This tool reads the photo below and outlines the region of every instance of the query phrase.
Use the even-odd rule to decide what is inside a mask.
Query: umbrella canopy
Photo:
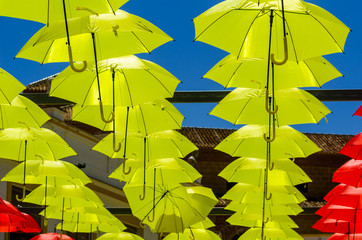
[[[337,169],[333,175],[333,181],[336,182],[347,184],[356,187],[360,187],[362,183],[361,181],[362,175],[362,160],[357,160],[351,159],[340,167],[341,168]]]
[[[298,61],[324,55],[343,51],[344,46],[347,36],[350,31],[344,24],[331,14],[325,10],[312,4],[299,0],[284,1],[284,7],[281,1],[268,1],[230,0],[219,3],[194,19],[195,27],[195,40],[204,42],[224,50],[234,55],[238,58],[257,58],[268,59],[269,53],[269,40],[271,45],[271,53],[275,54],[275,59],[284,59],[284,55],[288,55],[290,60]],[[283,44],[286,49],[287,54],[283,49]]]
[[[45,205],[45,204],[53,206],[60,206],[64,205],[64,208],[80,207],[81,206],[87,207],[103,206],[103,202],[99,198],[92,190],[87,187],[73,184],[74,185],[56,185],[58,186],[50,185],[42,185],[33,190],[23,201],[26,202],[35,204],[40,205]]]
[[[191,239],[198,240],[221,240],[221,238],[213,232],[209,230],[203,229],[197,229],[187,228],[181,233],[172,233],[168,234],[165,238],[162,239],[167,240],[187,240]]]
[[[87,11],[81,11],[82,9],[86,10],[87,9],[95,11],[99,14],[104,13],[113,13],[129,0],[110,0],[112,1],[104,0],[99,1],[94,0],[90,1],[86,0],[81,0],[76,2],[67,0],[63,1],[61,0],[51,1],[38,0],[30,2],[25,0],[14,0],[16,1],[9,2],[5,1],[0,3],[0,15],[10,17],[23,19],[35,21],[43,23],[48,25],[55,22],[60,20],[64,20],[63,6],[65,6],[66,12],[68,18],[72,18],[89,15],[94,13]]]
[[[259,186],[251,184],[241,183],[236,183],[227,193],[232,195],[236,195],[242,194],[246,192],[264,192],[264,186]],[[293,187],[294,186],[281,185],[277,182],[268,181],[267,185],[267,189],[271,192],[289,194],[287,193],[292,193],[298,195],[299,197],[300,193],[297,188]]]
[[[226,88],[234,87],[253,88],[262,88],[267,85],[267,60],[263,59],[239,59],[235,56],[230,54],[218,63],[204,75],[204,78],[209,78],[222,85]],[[289,61],[279,67],[274,68],[274,77],[276,80],[274,86],[276,90],[295,87],[320,87],[325,83],[335,78],[343,76],[342,74],[330,64],[327,60],[320,56],[317,57],[298,62]]]
[[[264,185],[265,175],[266,159],[250,158],[243,157],[233,161],[218,174],[229,182],[239,182],[248,184],[252,184],[260,186]],[[276,183],[280,185],[286,185],[290,186],[312,181],[302,169],[288,159],[272,160],[274,164],[273,170],[268,172],[268,181]]]
[[[127,148],[125,156],[127,158],[147,158],[147,160],[165,158],[184,157],[193,151],[197,150],[196,146],[179,132],[172,130],[166,130],[145,135],[135,132],[129,132],[127,136]],[[102,153],[112,158],[124,158],[124,153],[122,152],[125,142],[124,133],[116,131],[115,135],[116,139],[121,145],[121,152],[115,152],[112,144],[114,132],[104,138],[95,146],[91,149]]]
[[[55,177],[60,180],[60,178],[70,179],[71,180],[78,179],[85,185],[92,182],[83,171],[82,171],[74,165],[70,163],[63,161],[58,160],[54,161],[42,160],[29,160],[20,164],[14,168],[3,177],[0,181],[5,181],[22,183],[33,184],[46,184],[47,179],[51,182],[50,178]],[[24,181],[24,166],[26,163],[25,182]]]
[[[232,156],[241,156],[259,158],[265,158],[267,155],[266,147],[267,143],[263,137],[269,132],[269,126],[263,125],[248,125],[243,127],[231,134],[220,143],[215,149],[227,153]],[[275,133],[275,140],[269,144],[272,146],[270,150],[272,159],[284,158],[291,155],[293,158],[302,157],[306,157],[313,153],[320,151],[320,148],[315,145],[308,137],[288,126],[283,126],[281,127],[277,127]]]
[[[340,153],[350,157],[356,160],[362,160],[362,133],[359,133],[347,142],[344,146],[339,152]]]
[[[163,99],[159,99],[146,102],[132,107],[120,106],[115,107],[115,111],[114,113],[115,117],[114,121],[116,122],[115,127],[117,131],[125,130],[136,131],[145,134],[172,129],[180,129],[184,118],[182,114],[169,102]],[[95,105],[90,105],[83,107],[77,104],[73,108],[73,120],[85,123],[96,127],[104,131],[113,131],[113,124],[104,122],[99,115],[99,106]],[[106,119],[111,118],[112,110],[112,105],[104,105],[104,114]]]
[[[334,232],[343,233],[352,233],[350,232],[358,233],[356,232],[361,233],[362,227],[361,229],[362,225],[360,224],[355,226],[354,222],[349,222],[344,220],[325,218],[323,217],[315,223],[312,227],[313,228],[318,230],[322,232],[329,232],[336,233]]]
[[[337,233],[333,234],[330,238],[329,236],[329,240],[348,240],[353,239],[358,240],[362,239],[362,235],[361,233],[353,234],[346,234],[340,233]]]
[[[55,160],[78,154],[59,136],[59,135],[52,131],[48,129],[44,128],[39,128],[27,127],[23,126],[22,128],[7,128],[0,131],[0,157],[17,161],[23,161],[29,159],[33,160],[38,159]]]
[[[34,237],[29,240],[74,240],[74,239],[68,236],[63,234],[61,235],[58,233],[44,233],[46,234],[41,234]]]
[[[93,62],[84,72],[76,73],[69,67],[62,71],[52,82],[52,86],[50,91],[50,95],[62,98],[79,104],[78,110],[74,114],[75,117],[83,107],[95,105],[99,105],[99,87],[102,98],[102,103],[107,107],[108,113],[112,110],[112,105],[121,106],[134,106],[148,101],[172,97],[175,90],[180,81],[162,67],[150,61],[144,60],[132,55],[98,61],[96,66]],[[99,128],[104,128],[104,123],[94,125]],[[170,108],[170,104],[166,105],[165,101],[161,101],[161,105],[165,105]],[[148,105],[159,104],[159,100]],[[74,91],[69,91],[69,89],[74,89]],[[148,106],[141,106],[143,108]]]
[[[252,228],[248,230],[243,234],[243,235],[239,237],[239,240],[251,240],[249,239],[261,240],[261,234],[263,230],[265,238],[268,239],[289,240],[303,240],[304,238],[302,237],[292,229],[284,228],[286,229],[272,228],[265,228],[262,230],[262,228]]]
[[[223,99],[218,104],[210,113],[210,114],[226,120],[234,124],[255,124],[268,125],[269,121],[269,113],[265,109],[266,89],[237,88],[230,93]],[[312,95],[305,91],[297,88],[287,88],[289,89],[276,90],[274,93],[274,103],[278,106],[278,110],[275,114],[276,122],[277,126],[296,124],[313,123],[317,123],[331,111],[328,108],[316,98]]]
[[[362,116],[362,104],[356,111],[353,115],[360,116]]]
[[[36,104],[27,98],[19,95],[13,99],[11,103],[4,104],[0,104],[0,112],[1,118],[0,125],[0,129],[11,128],[24,127],[24,124],[29,127],[39,128],[41,126],[51,118]]]
[[[14,232],[18,231],[19,228],[23,227],[23,223],[27,221],[26,220],[20,213],[20,215],[16,215],[10,214],[0,213],[0,232]]]
[[[71,232],[80,232],[84,233],[99,232],[114,232],[118,233],[123,231],[125,228],[123,224],[118,220],[114,222],[102,223],[97,223],[81,222],[77,223],[73,222],[66,222],[63,224],[59,223],[56,228]]]
[[[69,31],[69,40],[64,29],[64,21],[59,21],[41,29],[36,33],[32,37],[23,47],[16,56],[18,58],[23,58],[36,61],[42,64],[53,62],[65,62],[69,61],[67,42],[71,41],[73,49],[72,60],[79,61],[88,60],[94,62],[101,60],[132,54],[141,53],[148,53],[163,44],[173,39],[157,27],[144,19],[121,10],[117,10],[114,14],[101,14],[69,19],[67,22]]]
[[[233,215],[253,214],[258,215],[261,220],[264,212],[264,222],[268,218],[279,215],[297,215],[303,211],[299,204],[293,203],[281,205],[276,202],[272,198],[269,200],[265,201],[264,211],[263,208],[263,204],[262,199],[258,200],[252,203],[241,203],[243,204],[231,202],[225,209],[237,212]]]
[[[183,232],[185,228],[190,226],[205,219],[217,201],[211,190],[203,187],[186,187],[173,184],[173,186],[168,185],[168,182],[158,182],[157,185],[151,185],[154,183],[147,183],[146,190],[151,192],[145,194],[145,197],[142,201],[139,196],[143,188],[143,183],[132,183],[132,181],[123,188],[129,201],[133,214],[150,227],[153,232]]]
[[[18,228],[17,232],[24,233],[39,233],[43,230],[42,229],[36,221],[29,215],[25,213],[21,213],[22,216],[26,219],[24,223],[22,223],[22,227]]]
[[[253,227],[261,227],[262,225],[262,216],[257,214],[235,214],[231,216],[226,220],[226,221],[232,225],[235,225],[249,227],[255,228]],[[271,216],[268,218],[268,222],[265,223],[265,227],[268,228],[298,228],[298,225],[289,217],[285,215],[277,215],[275,216]]]
[[[26,88],[26,87],[10,74],[4,70],[5,69],[0,68],[0,80],[1,84],[0,89],[0,103],[3,104],[10,104],[15,97]]]
[[[98,240],[142,240],[144,239],[139,236],[131,233],[125,232],[122,232],[118,233],[106,233],[101,236],[96,239]]]
[[[146,162],[146,169],[151,169],[152,172],[154,168],[166,170],[171,170],[177,174],[181,172],[185,173],[189,176],[192,182],[201,177],[201,174],[194,168],[184,160],[176,158],[164,158],[162,159],[153,159]],[[129,182],[135,173],[136,172],[140,172],[144,165],[144,160],[136,159],[127,159],[127,164],[130,168],[131,173],[125,174],[123,170],[123,164],[110,174],[108,178],[113,178],[118,179],[121,181]],[[141,173],[136,173],[139,174]]]

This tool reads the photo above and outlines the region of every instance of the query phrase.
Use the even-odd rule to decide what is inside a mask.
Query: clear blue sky
[[[219,0],[185,0],[181,1],[163,0],[129,0],[121,9],[144,18],[159,27],[176,40],[175,42],[170,42],[153,51],[151,55],[145,54],[137,55],[142,58],[146,58],[160,65],[168,70],[184,83],[178,86],[177,91],[202,90],[223,90],[222,86],[210,80],[201,78],[206,72],[228,53],[201,42],[193,42],[194,36],[194,27],[191,20],[212,6],[220,2]],[[325,57],[345,76],[325,84],[322,89],[362,89],[362,19],[359,11],[362,7],[361,1],[319,0],[311,0],[310,2],[326,9],[337,17],[352,29],[345,46],[345,54],[336,54]],[[26,42],[43,25],[24,20],[1,17],[0,21],[2,32],[0,52],[0,67],[9,72],[25,85],[32,82],[61,71],[65,68],[68,64],[46,64],[42,66],[38,63],[22,59],[12,59]],[[319,124],[292,126],[299,130],[305,132],[333,133],[342,134],[356,134],[362,131],[362,117],[351,117],[355,110],[360,106],[362,102],[324,102],[333,113],[327,116],[329,121],[328,125],[323,119]],[[241,126],[235,126],[223,120],[207,115],[215,104],[175,104],[185,117],[184,126],[224,128],[236,128]]]

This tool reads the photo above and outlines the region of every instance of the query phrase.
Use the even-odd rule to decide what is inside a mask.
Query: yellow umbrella
[[[187,228],[181,233],[172,233],[168,234],[165,238],[162,239],[167,240],[188,240],[192,239],[197,240],[221,240],[221,238],[216,234],[210,230],[202,229],[197,229]]]
[[[267,125],[269,122],[269,113],[264,109],[271,97],[266,97],[266,89],[237,88],[227,95],[209,114],[214,115],[224,119],[234,124],[256,124]],[[289,89],[276,90],[274,93],[274,104],[278,106],[278,111],[274,113],[275,123],[278,126],[296,124],[317,123],[328,114],[331,112],[327,107],[311,94],[303,90],[296,88],[287,88]]]
[[[122,232],[118,233],[106,233],[101,236],[96,239],[98,240],[142,240],[144,239],[139,236],[131,233],[125,232]]]
[[[233,214],[233,215],[229,217],[226,221],[232,225],[236,225],[255,228],[256,227],[260,227],[262,226],[261,215],[253,214]],[[289,216],[283,215],[277,215],[275,216],[271,216],[268,221],[265,225],[266,228],[298,228],[298,226]]]
[[[230,54],[218,63],[204,75],[204,78],[208,78],[213,80],[227,88],[234,87],[253,88],[262,89],[267,85],[266,80],[268,63],[266,59],[239,59],[235,56]],[[274,77],[278,80],[274,82],[276,90],[295,87],[320,87],[327,82],[342,75],[336,68],[321,56],[304,60],[297,62],[289,61],[282,65],[275,68]]]
[[[73,66],[73,61],[85,61],[97,62],[100,60],[138,53],[148,53],[163,44],[172,40],[168,35],[151,23],[141,18],[118,9],[115,14],[102,14],[70,19],[66,22],[69,30],[64,32],[64,21],[59,21],[41,29],[25,44],[16,57],[33,60],[41,63],[60,62],[65,62],[70,61],[72,69],[78,72],[84,71],[87,67],[87,63],[83,63],[79,70],[79,64]],[[72,42],[73,54],[69,48],[69,42]]]
[[[269,126],[263,125],[248,125],[243,127],[231,134],[220,143],[215,149],[238,157],[242,156],[246,157],[265,158],[268,152],[266,148],[267,144],[264,138],[269,131]],[[270,150],[270,154],[272,159],[284,158],[292,156],[293,158],[302,157],[306,157],[313,153],[320,151],[320,148],[311,141],[308,137],[288,126],[283,126],[281,127],[277,127],[274,134],[275,140],[269,143],[271,145]]]
[[[239,237],[239,240],[251,240],[249,239],[262,240],[267,239],[267,240],[271,239],[286,240],[303,240],[304,238],[302,237],[292,229],[284,228],[286,229],[274,228],[264,228],[266,229],[258,228],[252,228],[248,230],[247,230],[243,235]],[[261,235],[264,235],[265,238],[261,238]]]
[[[319,7],[309,3],[299,0],[276,1],[227,0],[216,5],[194,19],[195,27],[195,40],[204,42],[224,50],[235,55],[238,59],[253,58],[257,58],[268,59],[271,53],[272,61],[276,64],[285,63],[288,58],[294,61],[298,61],[333,53],[339,52],[343,52],[345,42],[350,29],[330,13]],[[284,59],[280,63],[276,60]]]
[[[0,124],[0,129],[22,127],[26,126],[31,127],[38,128],[50,119],[50,118],[40,107],[30,100],[25,97],[18,95],[13,99],[11,103],[6,103],[0,104],[0,113],[1,117]]]
[[[1,92],[0,97],[0,104],[10,104],[15,97],[23,90],[26,88],[26,87],[10,74],[4,70],[5,69],[0,68],[0,80],[1,84],[0,88]]]

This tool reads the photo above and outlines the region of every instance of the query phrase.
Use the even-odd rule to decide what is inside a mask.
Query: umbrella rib
[[[343,54],[344,54],[344,51],[341,46],[340,47],[338,43],[332,34],[330,32],[317,18],[312,15],[308,14],[309,15],[316,21],[325,29],[328,34],[333,40]]]
[[[148,53],[152,53],[151,52],[145,45],[141,40],[134,32],[135,31],[131,31],[132,33],[139,42],[141,43]]]
[[[91,86],[89,86],[87,91],[82,102],[81,106],[84,107],[86,100],[91,90],[92,86],[96,80],[97,78],[96,74],[98,73],[95,73],[95,76],[92,82],[93,83],[89,85]],[[97,87],[98,89],[98,86]]]
[[[145,122],[143,111],[141,105],[138,105],[138,107],[139,107],[142,118],[142,120],[144,127],[145,131],[145,135],[148,135],[148,133],[146,125],[146,120]]]
[[[238,121],[246,107],[251,100],[253,98],[250,97],[247,102],[246,102],[244,106],[239,113],[238,116],[233,124],[235,124],[233,125],[237,124]]]
[[[1,92],[5,98],[7,100],[8,104],[12,104],[11,103],[6,95],[2,89],[1,88]]]
[[[152,74],[150,70],[146,69],[145,71],[147,72],[153,77],[162,85],[164,89],[166,89],[170,96],[171,98],[173,95],[165,86],[153,73]]]
[[[237,151],[237,150],[243,142],[244,140],[243,138],[241,142],[240,140],[240,142],[236,148],[235,149],[231,156],[235,156],[235,154]]]
[[[56,40],[52,40],[52,42],[48,48],[46,54],[45,54],[41,63],[43,65],[48,54],[51,48],[55,41]]]
[[[264,10],[262,9],[258,10],[259,12],[255,17],[252,22],[249,26],[249,27],[246,33],[242,43],[239,50],[237,57],[238,58],[239,58],[243,47],[246,39],[255,21],[258,18],[259,14]]]
[[[299,99],[302,103],[308,110],[311,114],[316,124],[317,122],[317,125],[319,121],[317,120],[312,112],[305,102],[301,99]],[[323,114],[321,111],[322,115],[323,115]]]
[[[233,73],[232,74],[227,82],[226,86],[224,87],[227,88],[228,87],[233,78],[236,74],[239,69],[242,65],[243,64],[241,61],[240,63]]]
[[[107,1],[109,5],[112,10],[113,14],[116,15],[114,10],[109,0],[107,0]]]
[[[306,65],[310,72],[313,76],[315,80],[318,84],[318,87],[321,88],[322,87],[320,83],[317,79],[317,78],[314,73],[311,69],[307,62],[305,61],[303,61],[305,65]]]

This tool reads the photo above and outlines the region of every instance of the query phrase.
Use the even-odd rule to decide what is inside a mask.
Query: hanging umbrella
[[[195,40],[204,42],[222,49],[233,54],[238,58],[258,58],[267,59],[271,52],[273,54],[274,62],[278,63],[275,59],[284,59],[283,64],[288,58],[294,61],[298,61],[337,52],[343,52],[345,41],[347,36],[350,31],[344,24],[331,14],[325,10],[315,5],[298,0],[286,1],[267,1],[261,2],[245,0],[232,0],[219,3],[194,19],[195,27]],[[270,44],[271,48],[269,51],[269,34],[271,40]]]
[[[0,213],[0,232],[14,232],[16,231],[23,226],[22,223],[23,223],[27,220],[21,215],[16,215],[10,214]]]
[[[179,132],[172,130],[166,130],[145,135],[135,132],[129,132],[127,136],[127,151],[125,157],[128,158],[143,158],[146,156],[147,159],[155,159],[180,157],[184,157],[193,151],[197,150],[196,146]],[[91,149],[102,153],[112,158],[122,158],[124,154],[122,152],[115,152],[113,149],[113,132],[100,141],[96,146]],[[115,135],[116,139],[121,145],[121,149],[123,149],[125,139],[123,132],[117,132],[117,130]]]
[[[157,27],[144,19],[121,10],[117,10],[114,14],[101,14],[69,19],[66,21],[58,21],[40,29],[24,46],[19,52],[16,57],[23,58],[36,61],[42,64],[53,62],[65,62],[70,61],[72,69],[78,72],[84,71],[87,66],[84,61],[82,67],[77,64],[72,64],[73,60],[78,61],[90,60],[92,62],[131,54],[142,53],[148,53],[163,44],[173,39]],[[73,49],[73,54],[69,48],[70,42]],[[64,32],[64,23],[68,30]]]
[[[204,78],[208,78],[213,80],[227,88],[233,87],[254,88],[262,88],[267,85],[266,80],[267,73],[266,68],[267,64],[266,59],[239,59],[235,56],[230,54],[218,63],[204,75]],[[320,87],[325,83],[335,78],[343,76],[342,74],[330,64],[327,60],[320,56],[317,57],[298,62],[289,61],[279,67],[275,67],[274,77],[279,81],[275,81],[275,89],[278,90],[286,88],[299,87]]]
[[[98,65],[92,64],[84,72],[76,73],[68,67],[57,76],[52,82],[52,86],[50,91],[50,95],[62,98],[80,104],[80,107],[99,105],[99,93],[102,97],[102,102],[108,110],[112,110],[113,100],[116,100],[115,106],[132,106],[149,101],[173,96],[173,92],[180,81],[166,70],[153,62],[141,59],[132,55],[98,61]],[[104,124],[100,122],[99,128],[103,128]],[[70,88],[76,91],[69,91]],[[163,105],[168,104],[162,101]]]
[[[163,99],[159,99],[146,102],[132,107],[120,106],[115,107],[115,126],[118,131],[129,129],[131,131],[137,131],[144,134],[173,129],[180,129],[184,118],[182,114],[169,102]],[[82,107],[78,104],[73,107],[72,115],[73,114],[72,120],[85,123],[89,125],[94,126],[104,131],[113,131],[113,124],[104,122],[99,115],[99,106],[93,105]],[[108,120],[112,113],[112,106],[104,105],[104,114]]]
[[[4,104],[0,104],[0,112],[1,118],[0,125],[0,129],[11,128],[24,127],[24,124],[29,127],[39,128],[41,126],[51,118],[40,108],[40,107],[30,100],[25,97],[19,95],[13,99],[11,103]]]
[[[347,142],[344,146],[339,152],[340,153],[350,157],[356,160],[362,160],[362,133],[359,133]]]
[[[144,239],[139,236],[131,233],[125,232],[122,232],[118,233],[106,233],[101,236],[96,239],[98,240],[142,240]]]
[[[209,230],[203,229],[197,229],[187,228],[181,233],[172,233],[168,234],[165,238],[162,239],[167,240],[188,240],[192,239],[197,240],[221,240],[221,239],[218,235],[213,232]]]
[[[21,213],[22,216],[26,219],[24,223],[23,222],[22,227],[18,228],[17,232],[22,233],[39,233],[43,230],[42,229],[36,221],[29,215],[25,213]]]
[[[336,233],[334,234],[330,237],[327,239],[332,240],[348,240],[353,239],[357,240],[362,239],[362,235],[361,233],[355,234],[350,233],[352,234],[350,234]]]
[[[43,233],[45,234],[41,234],[34,237],[29,240],[74,240],[74,239],[66,235],[62,234],[62,235],[58,233]]]
[[[243,157],[235,160],[232,162],[219,173],[219,175],[229,182],[239,182],[247,184],[252,184],[260,186],[264,185],[264,171],[266,167],[266,159],[250,158]],[[286,185],[291,186],[296,185],[307,182],[311,182],[311,180],[304,171],[291,161],[288,159],[282,159],[274,160],[271,161],[273,166],[273,171],[269,171],[268,181],[276,183],[280,185]]]
[[[343,233],[347,233],[356,232],[354,231],[360,232],[361,230],[361,225],[357,228],[355,228],[355,224],[353,222],[349,222],[344,220],[325,218],[323,217],[315,223],[312,227],[313,228],[318,230],[322,232],[327,232],[336,233],[334,232]]]
[[[263,192],[264,190],[264,186],[259,186],[251,184],[241,183],[236,183],[227,193],[232,195],[236,195],[242,194],[246,192]],[[267,184],[267,188],[272,192],[288,194],[288,193],[292,193],[297,195],[301,194],[300,193],[297,188],[293,187],[294,186],[281,185],[277,182],[275,182],[269,181]]]
[[[56,185],[42,185],[33,190],[23,201],[26,202],[35,204],[40,205],[45,205],[45,204],[53,206],[62,206],[64,201],[64,208],[80,207],[81,206],[86,207],[90,207],[103,206],[103,202],[99,198],[92,190],[85,186],[72,184],[65,185],[63,181],[58,181],[62,184]]]
[[[237,88],[230,93],[223,99],[218,104],[209,114],[222,118],[234,124],[256,124],[267,125],[269,122],[269,113],[265,111],[266,99],[266,89]],[[274,114],[276,119],[276,125],[278,126],[296,124],[313,123],[317,123],[328,114],[330,113],[329,109],[314,96],[303,90],[296,88],[287,88],[289,89],[276,90],[274,94],[275,103],[278,107],[278,111]]]
[[[264,231],[264,236],[268,239],[289,240],[303,240],[304,238],[302,237],[292,229],[284,228],[286,229],[272,228],[264,228],[266,229],[258,228],[252,228],[248,230],[243,234],[243,235],[239,237],[239,240],[248,240],[252,239],[259,240],[264,240],[259,236],[261,236],[261,232]]]
[[[150,227],[153,232],[183,232],[185,228],[205,219],[217,201],[211,190],[201,187],[186,187],[179,185],[169,183],[169,178],[163,178],[166,180],[154,182],[147,181],[146,192],[143,201],[139,196],[144,187],[142,182],[140,183],[137,181],[128,183],[124,188],[124,190],[129,201],[133,214]]]
[[[118,220],[116,222],[100,223],[79,222],[78,224],[73,222],[66,222],[63,224],[58,224],[56,228],[71,232],[81,232],[85,233],[100,232],[106,232],[104,233],[111,232],[122,232],[125,228],[123,224]]]
[[[264,214],[264,222],[267,222],[268,218],[279,215],[297,215],[304,211],[299,205],[295,203],[285,204],[278,204],[273,201],[273,197],[269,200],[265,199],[265,203],[264,205],[262,199],[257,200],[253,203],[241,203],[243,204],[231,202],[225,209],[237,212],[233,215],[254,214],[258,215],[260,220],[263,219]]]
[[[248,125],[243,127],[231,134],[220,143],[215,149],[229,154],[232,156],[243,156],[248,157],[263,158],[267,155],[266,148],[265,134],[269,133],[269,127],[264,125]],[[290,155],[294,158],[301,157],[305,157],[320,150],[308,137],[288,126],[283,126],[281,127],[277,127],[274,135],[276,139],[271,143],[271,155],[273,159],[284,158]]]
[[[324,198],[327,202],[331,202],[333,201],[342,195],[347,196],[358,196],[362,195],[362,188],[359,186],[355,187],[350,185],[343,184],[339,184],[328,193]]]
[[[362,116],[362,104],[356,111],[353,115],[360,116]]]
[[[29,159],[33,160],[37,159],[41,159],[54,160],[64,158],[70,156],[76,155],[76,153],[59,135],[52,131],[48,129],[44,128],[36,128],[23,126],[22,128],[7,128],[0,131],[0,157],[2,158],[11,159],[20,162]]]
[[[201,177],[201,174],[197,172],[195,168],[194,168],[184,160],[176,158],[165,158],[161,159],[153,159],[146,162],[146,169],[151,169],[155,168],[167,170],[178,170],[183,172],[190,176],[193,181]],[[124,174],[124,168],[123,164],[110,174],[108,178],[113,178],[118,179],[121,181],[129,182],[135,173],[140,170],[144,167],[144,160],[138,159],[127,159],[127,164],[131,170],[129,174]]]
[[[229,217],[226,221],[232,225],[236,225],[240,226],[251,227],[253,228],[262,226],[262,222],[261,220],[262,216],[257,214],[233,214],[233,215]],[[283,215],[277,215],[275,216],[270,216],[266,224],[265,225],[266,228],[298,228],[298,226],[289,216]]]
[[[352,186],[357,187],[361,186],[362,182],[361,183],[362,173],[362,160],[357,160],[351,159],[340,167],[341,168],[337,169],[333,175],[333,177],[332,181],[347,184]]]
[[[1,89],[0,99],[0,103],[3,104],[10,104],[15,97],[26,88],[26,87],[10,74],[4,70],[5,69],[0,68],[0,80],[1,84],[0,91]]]

